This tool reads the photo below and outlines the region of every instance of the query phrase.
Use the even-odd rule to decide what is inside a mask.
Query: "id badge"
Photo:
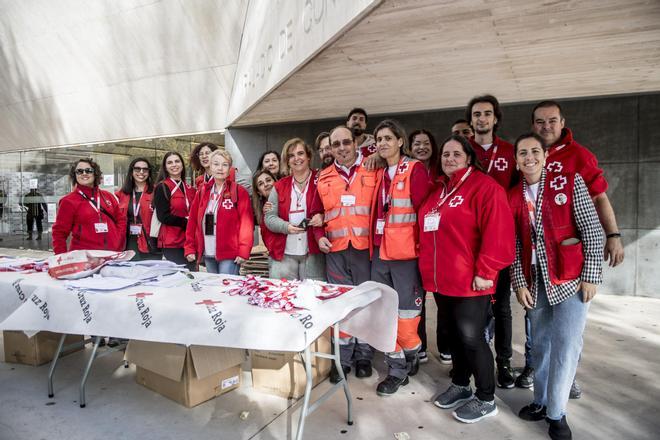
[[[376,226],[376,234],[379,235],[383,235],[384,233],[385,220],[383,219],[377,219]]]
[[[440,217],[438,213],[435,213],[431,214],[427,214],[424,218],[424,232],[430,232],[437,231],[439,227],[440,219]]]
[[[204,220],[205,226],[204,224],[205,230],[205,235],[212,235],[216,234],[214,228],[215,224],[214,214],[210,213],[206,213],[205,216]]]
[[[353,206],[355,205],[356,199],[355,195],[349,194],[343,194],[345,195],[341,195],[341,205],[346,207]]]
[[[94,223],[95,231],[97,233],[107,233],[108,231],[108,224],[104,222],[100,222],[98,223]]]
[[[131,224],[130,223],[129,228],[130,235],[140,235],[142,227],[142,225],[140,224]]]

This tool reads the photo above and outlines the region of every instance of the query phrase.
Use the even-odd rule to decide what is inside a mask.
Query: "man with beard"
[[[318,153],[321,163],[321,169],[324,169],[332,164],[334,160],[330,147],[330,136],[328,132],[322,132],[316,137],[315,144],[315,148]]]
[[[361,108],[354,108],[349,112],[346,123],[346,127],[351,130],[355,138],[357,145],[357,150],[361,152],[366,157],[367,157],[376,151],[376,144],[374,138],[371,134],[366,133],[368,118],[366,111]]]
[[[481,164],[488,175],[495,179],[506,191],[513,186],[515,176],[515,163],[513,146],[495,135],[503,116],[498,101],[493,95],[481,95],[473,98],[468,104],[466,110],[466,119],[471,121],[471,125],[475,135],[469,139]],[[495,319],[495,343],[497,370],[497,386],[508,389],[514,387],[513,371],[510,364],[510,360],[512,356],[512,319],[510,301],[511,297],[509,267],[499,272],[492,311]]]

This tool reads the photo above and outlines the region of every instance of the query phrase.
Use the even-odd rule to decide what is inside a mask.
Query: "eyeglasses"
[[[82,169],[76,169],[75,172],[77,175],[90,174],[94,174],[94,169],[92,168],[86,168]]]
[[[344,139],[340,141],[335,141],[330,144],[331,148],[339,148],[340,145],[347,146],[349,146],[353,144],[353,140],[351,139]]]
[[[139,173],[147,173],[149,172],[149,168],[147,167],[139,167],[135,166],[134,168],[133,166],[133,171]]]

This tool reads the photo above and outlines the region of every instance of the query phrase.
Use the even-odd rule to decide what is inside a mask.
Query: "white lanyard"
[[[488,175],[489,174],[491,170],[495,160],[497,152],[498,146],[499,145],[495,145],[492,152],[489,165],[487,171]]]
[[[299,191],[297,187],[295,178],[292,175],[292,186],[294,193],[296,197],[296,207],[299,211],[302,205],[301,200],[306,197],[309,185],[311,178],[312,173],[311,170],[304,183],[303,191]]]
[[[209,204],[207,207],[207,213],[211,213],[215,214],[217,210],[221,196],[223,193],[225,184],[223,183],[219,192],[220,193],[216,192],[216,185],[214,184],[211,189]],[[209,208],[210,205],[210,210]]]
[[[135,190],[133,190],[132,197],[132,206],[133,210],[134,224],[137,224],[137,218],[139,214],[139,210],[140,204],[142,197],[142,195],[136,203],[136,194]],[[143,194],[143,193],[144,192],[140,193]]]
[[[182,182],[184,181],[178,182],[171,178],[169,179],[175,184],[175,188],[171,191],[171,196],[173,196],[175,192],[179,189],[179,184],[180,182],[183,187],[182,191],[184,198],[184,199],[186,206],[186,210],[188,213],[189,209],[189,203],[185,189],[185,184]]]
[[[83,191],[78,190],[79,194],[86,200],[87,200],[91,207],[98,213],[99,213],[99,218],[101,218],[100,215],[100,194],[97,194],[96,200],[97,200],[96,206],[93,204],[91,199],[82,192]]]
[[[440,196],[438,204],[428,213],[430,214],[435,213],[439,211],[439,210],[450,197],[457,191],[470,175],[474,169],[470,166],[467,171],[463,176],[459,182],[452,190],[449,194],[445,195],[446,187],[443,190]]]

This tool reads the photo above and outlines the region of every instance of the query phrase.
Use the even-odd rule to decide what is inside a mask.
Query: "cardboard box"
[[[126,359],[130,362],[136,364],[136,382],[189,408],[197,405],[239,387],[241,379],[241,365],[246,359],[245,350],[216,347],[198,346],[187,347],[179,344],[161,343],[130,340],[126,352]]]
[[[5,362],[12,363],[16,363],[37,366],[50,362],[54,356],[62,334],[44,331],[40,332],[29,338],[23,331],[3,331],[3,340],[4,346]],[[64,346],[83,341],[83,335],[68,335],[65,340]],[[82,349],[82,344],[80,347],[71,349],[62,353],[62,355],[69,354]]]
[[[259,391],[287,398],[298,398],[304,395],[306,382],[306,375],[302,360],[302,354],[290,352],[265,351],[251,350],[253,387]],[[331,360],[322,358],[314,357],[312,361],[312,367],[313,387],[328,377],[331,366]],[[311,345],[311,351],[331,353],[330,333],[326,332]]]

